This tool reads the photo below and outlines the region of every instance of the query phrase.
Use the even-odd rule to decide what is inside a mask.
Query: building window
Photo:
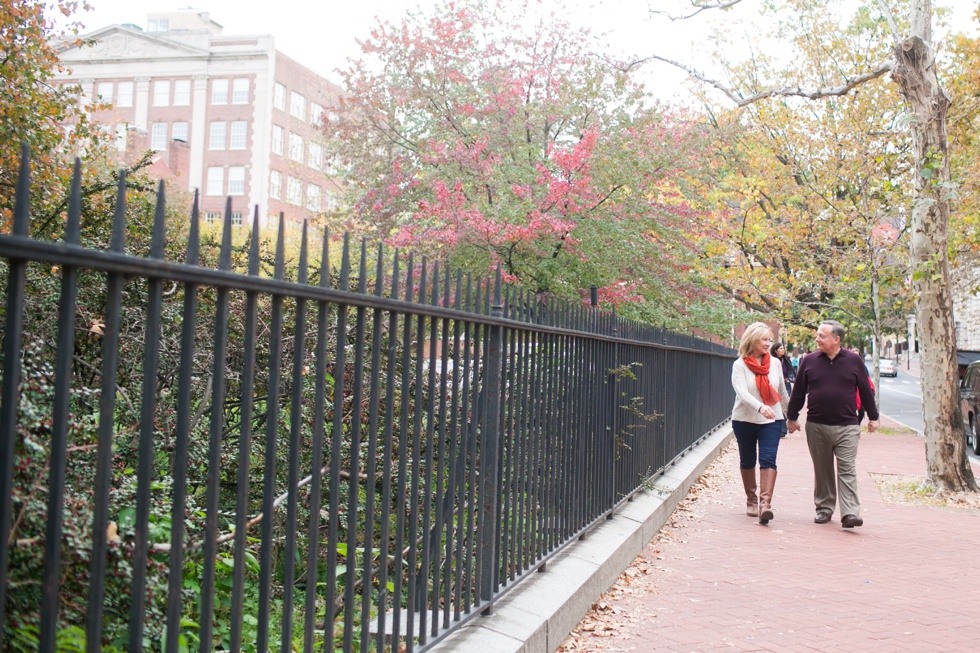
[[[292,90],[290,98],[290,114],[295,117],[301,120],[305,120],[306,110],[306,97]]]
[[[242,226],[242,211],[232,211],[231,214],[231,222],[232,226]]]
[[[275,83],[274,87],[273,102],[275,108],[281,110],[285,111],[285,86],[279,83]]]
[[[205,219],[208,224],[213,224],[221,220],[221,213],[214,211],[209,211],[205,213]]]
[[[228,104],[228,79],[214,79],[212,82],[212,90],[211,103],[217,105]]]
[[[282,177],[280,172],[274,170],[270,172],[270,180],[269,193],[271,198],[277,199],[281,199],[281,193]]]
[[[226,145],[226,122],[212,122],[210,126],[210,132],[209,149],[214,150],[218,150],[225,149]]]
[[[318,128],[322,126],[324,109],[321,105],[315,102],[311,102],[310,107],[310,123]]]
[[[175,80],[174,85],[174,91],[173,104],[176,106],[186,106],[190,105],[191,91],[191,84],[190,80],[184,79],[182,80]]]
[[[322,161],[323,159],[322,154],[323,150],[322,145],[310,142],[308,149],[308,158],[307,162],[308,166],[318,170],[322,167]]]
[[[120,123],[115,126],[115,134],[114,145],[117,150],[123,152],[126,150],[128,133],[128,125],[125,123]]]
[[[153,89],[153,106],[168,106],[170,102],[170,80],[158,80],[154,82]]]
[[[338,201],[336,195],[332,192],[328,190],[324,194],[324,211],[333,211],[337,210],[338,206]]]
[[[118,82],[117,95],[115,105],[117,107],[133,107],[133,100],[134,86],[133,82]]]
[[[284,137],[284,128],[273,124],[272,131],[272,152],[279,155],[283,155]]]
[[[167,150],[167,145],[168,123],[153,123],[151,129],[151,149],[160,151],[160,150]]]
[[[237,78],[233,80],[233,85],[232,104],[247,104],[249,101],[249,78]]]
[[[113,99],[113,92],[114,82],[99,82],[97,85],[97,99],[103,103],[112,103]]]
[[[230,139],[229,148],[235,150],[239,150],[246,149],[247,143],[247,129],[248,123],[245,121],[235,121],[231,123]]]
[[[189,134],[189,123],[185,122],[175,122],[172,126],[172,140],[187,142]]]
[[[228,168],[228,195],[244,195],[245,189],[245,168],[242,166],[232,166]]]
[[[304,144],[302,136],[298,134],[289,133],[289,158],[299,162],[303,162]]]
[[[306,202],[306,207],[313,211],[319,212],[321,207],[321,189],[318,185],[310,183],[307,187]]]
[[[302,191],[301,182],[299,179],[292,177],[287,177],[286,201],[291,204],[298,206],[302,204]]]
[[[169,19],[165,18],[148,19],[147,30],[149,32],[161,32],[169,30]]]
[[[206,195],[219,195],[223,194],[224,184],[224,167],[209,167],[208,170]]]

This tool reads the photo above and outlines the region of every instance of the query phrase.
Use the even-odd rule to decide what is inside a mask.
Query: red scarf
[[[743,360],[746,365],[756,376],[756,384],[763,402],[768,406],[772,406],[780,401],[780,397],[778,393],[771,385],[769,380],[770,354],[765,352],[761,365],[752,355],[743,357]]]

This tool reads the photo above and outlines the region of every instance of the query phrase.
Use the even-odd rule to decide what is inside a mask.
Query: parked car
[[[893,360],[889,359],[879,359],[879,375],[882,377],[897,377],[897,368],[896,368]],[[873,378],[872,363],[869,359],[865,364],[868,371],[868,375]]]
[[[968,364],[960,386],[961,409],[967,436],[967,443],[972,445],[974,453],[980,455],[980,361]]]
[[[893,360],[889,359],[879,359],[879,375],[883,377],[887,376],[890,377],[897,377],[898,373]]]

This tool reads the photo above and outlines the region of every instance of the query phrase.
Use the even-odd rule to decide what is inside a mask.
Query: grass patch
[[[949,492],[940,490],[927,483],[925,475],[906,475],[870,473],[877,486],[884,502],[893,505],[915,505],[936,507],[951,510],[975,513],[980,513],[980,494],[969,492]]]

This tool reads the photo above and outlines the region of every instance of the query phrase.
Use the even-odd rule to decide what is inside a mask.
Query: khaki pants
[[[860,516],[860,504],[856,471],[856,459],[860,435],[860,426],[833,426],[814,423],[807,421],[805,425],[808,445],[814,469],[814,501],[817,511],[833,514],[835,506],[839,498],[841,515]]]

